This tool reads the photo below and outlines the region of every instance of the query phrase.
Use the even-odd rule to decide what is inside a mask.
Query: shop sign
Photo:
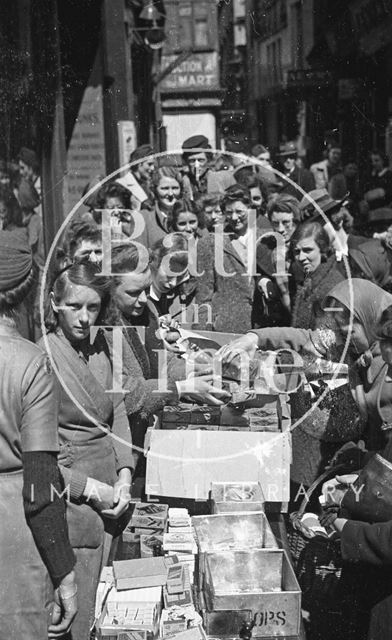
[[[287,88],[299,88],[323,86],[329,86],[331,83],[331,76],[330,72],[322,70],[300,69],[292,69],[287,71]]]
[[[179,65],[174,68],[161,82],[160,87],[162,92],[197,91],[203,90],[204,91],[219,89],[219,77],[218,52],[203,52],[201,53],[193,53]],[[161,69],[165,69],[176,60],[177,56],[162,56]]]

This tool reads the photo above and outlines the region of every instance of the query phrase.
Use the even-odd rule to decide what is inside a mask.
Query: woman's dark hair
[[[29,272],[22,282],[15,287],[6,291],[0,292],[0,315],[11,316],[16,312],[18,307],[25,299],[30,292],[35,289],[35,287],[38,281],[38,269],[34,262],[33,265]]]
[[[381,158],[382,162],[384,168],[389,166],[389,158],[384,152],[379,149],[375,149],[370,152],[370,156],[375,155],[375,156],[379,156]]]
[[[375,332],[378,340],[387,340],[392,342],[392,306],[389,306],[384,310],[376,327]]]
[[[105,209],[105,203],[108,198],[119,198],[121,201],[123,209],[130,210],[131,208],[131,194],[129,190],[122,185],[115,182],[111,182],[104,185],[98,192],[96,198],[96,209]],[[99,223],[101,222],[101,213],[97,211],[93,213],[95,221]]]
[[[130,274],[134,273],[139,274],[145,272],[150,264],[151,258],[147,250],[141,254],[138,246],[132,242],[111,248],[111,270],[113,274]],[[112,275],[115,286],[119,284],[119,279],[116,275]]]
[[[219,192],[213,192],[211,193],[203,194],[197,198],[195,202],[197,207],[203,214],[206,207],[215,207],[219,205],[221,201],[222,197]]]
[[[313,238],[317,246],[319,247],[323,261],[325,261],[331,252],[331,247],[328,235],[324,228],[319,222],[315,221],[316,222],[306,222],[298,226],[295,230],[290,240],[290,252],[292,259],[294,256],[294,250],[297,243],[305,238]]]
[[[4,205],[7,211],[4,220],[3,225],[3,229],[23,226],[23,215],[22,210],[19,204],[17,199],[11,189],[7,188],[0,188],[0,200]]]
[[[163,260],[166,256],[170,255],[170,267],[173,272],[183,272],[188,265],[188,241],[185,234],[175,232],[165,236],[154,244],[150,252],[151,254],[151,267],[154,272],[157,272]]]
[[[198,207],[196,203],[186,198],[181,199],[176,201],[173,208],[169,214],[167,219],[168,229],[172,232],[178,231],[177,227],[176,229],[178,219],[180,214],[184,212],[189,212],[193,214],[197,217],[198,221],[198,229],[203,229],[205,226],[204,213]]]
[[[99,315],[97,319],[97,324],[100,324],[100,320],[105,314],[111,298],[110,297],[112,285],[110,278],[101,275],[100,266],[87,261],[83,262],[74,263],[66,267],[56,274],[52,281],[49,292],[53,294],[55,301],[59,302],[64,294],[69,283],[87,287],[92,289],[100,296],[101,302],[101,307]],[[50,300],[50,296],[47,296],[46,302],[45,321],[45,325],[48,331],[55,331],[58,326],[58,318],[52,307]]]
[[[67,262],[69,263],[73,261],[75,253],[83,240],[87,240],[98,243],[102,243],[102,233],[99,227],[92,221],[83,220],[79,220],[72,223],[66,232],[61,247],[57,248],[56,257],[58,261],[63,263]]]
[[[234,202],[239,201],[243,202],[245,205],[249,206],[251,202],[250,194],[248,189],[238,184],[234,184],[229,187],[225,191],[221,204],[222,211],[224,212],[227,205]]]
[[[282,194],[269,201],[267,208],[267,213],[269,220],[274,212],[292,213],[295,222],[300,222],[300,205],[298,199],[293,196],[286,194]]]

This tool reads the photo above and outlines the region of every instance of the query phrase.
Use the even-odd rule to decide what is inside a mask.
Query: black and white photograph
[[[392,640],[392,0],[1,0],[0,17],[0,640]]]

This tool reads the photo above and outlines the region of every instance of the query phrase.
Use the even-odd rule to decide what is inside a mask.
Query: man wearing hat
[[[156,168],[156,163],[152,156],[155,152],[153,146],[146,144],[135,149],[130,155],[129,162],[140,161],[135,165],[129,169],[125,176],[116,180],[116,182],[127,188],[132,194],[131,202],[134,209],[140,210],[141,204],[147,200],[151,194],[151,189],[152,177]]]
[[[183,183],[183,189],[186,193],[188,190],[192,200],[196,200],[200,196],[209,193],[218,192],[223,194],[228,187],[235,184],[235,180],[230,169],[218,171],[213,170],[210,165],[211,155],[209,151],[212,148],[206,136],[198,134],[185,140],[182,145],[183,155],[183,160],[188,174],[184,176]]]
[[[306,192],[308,192],[315,189],[315,182],[313,174],[309,170],[299,167],[297,163],[298,151],[295,142],[291,141],[280,144],[278,156],[282,165],[282,173],[288,178],[302,188]],[[282,192],[300,199],[300,192],[288,181],[284,181],[284,185],[281,191]]]
[[[317,189],[308,193],[300,203],[300,208],[303,218],[321,222],[327,232],[336,254],[336,258],[343,273],[347,276],[346,268],[342,260],[343,255],[347,256],[350,269],[350,277],[354,277],[367,279],[382,287],[389,283],[391,279],[390,273],[391,269],[387,253],[379,240],[355,235],[350,232],[353,219],[345,207],[345,197],[341,200],[334,200],[325,189]],[[319,207],[326,216],[320,215]]]

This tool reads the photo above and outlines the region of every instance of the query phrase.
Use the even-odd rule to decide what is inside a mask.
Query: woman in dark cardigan
[[[302,271],[304,276],[303,283],[297,287],[292,308],[292,326],[309,329],[315,329],[317,322],[317,318],[322,315],[322,302],[329,291],[334,286],[346,278],[338,269],[335,256],[332,252],[328,235],[321,224],[317,222],[307,222],[297,227],[291,239],[290,251],[296,263]]]

